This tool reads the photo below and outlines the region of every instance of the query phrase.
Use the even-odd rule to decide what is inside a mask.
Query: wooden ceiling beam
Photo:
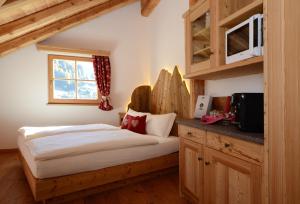
[[[48,1],[42,0],[19,0],[3,5],[0,9],[0,25],[10,22],[28,15],[32,14],[36,12],[47,8],[63,2],[67,0],[46,0]]]
[[[3,25],[0,25],[0,43],[11,40],[25,34],[30,32],[48,25],[52,23],[70,16],[92,7],[96,6],[105,2],[109,0],[69,0],[64,2],[48,8],[40,11],[31,15],[25,17]]]
[[[25,46],[31,44],[44,40],[58,33],[75,26],[97,17],[104,14],[132,3],[138,0],[111,0],[104,3],[71,16],[67,18],[63,19],[41,28],[31,32],[9,41],[0,44],[0,56],[7,54],[17,49]]]
[[[160,2],[160,0],[141,0],[141,14],[146,17],[148,17],[154,9]]]
[[[0,0],[0,8],[4,3],[8,0]]]

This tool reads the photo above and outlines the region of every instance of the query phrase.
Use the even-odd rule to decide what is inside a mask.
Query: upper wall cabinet
[[[229,78],[237,76],[247,75],[261,73],[263,72],[263,56],[257,56],[257,54],[247,58],[226,63],[226,37],[225,35],[228,30],[247,20],[252,16],[256,14],[263,14],[263,0],[191,0],[189,10],[184,14],[185,22],[186,65],[186,71],[185,78],[206,80],[207,79],[214,79]],[[249,43],[240,48],[241,41],[235,40],[230,42],[235,44],[229,47],[239,47],[239,49],[251,49],[250,45],[251,43],[249,37]],[[251,36],[251,30],[248,28],[249,32],[240,34],[244,38]]]
[[[186,73],[192,73],[200,70],[209,68],[211,65],[211,59],[213,47],[212,44],[213,41],[211,32],[212,18],[213,18],[211,10],[210,1],[206,0],[201,0],[196,3],[185,15],[186,46]]]

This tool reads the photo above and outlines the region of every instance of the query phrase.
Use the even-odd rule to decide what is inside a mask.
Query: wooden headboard
[[[189,118],[190,100],[190,95],[187,88],[185,81],[183,81],[178,69],[178,67],[175,67],[172,74],[167,71],[163,69],[160,73],[157,81],[154,86],[152,90],[150,86],[140,86],[135,89],[132,94],[131,99],[131,103],[127,106],[135,111],[144,112],[149,112],[155,114],[161,114],[175,112],[179,118]]]
[[[133,92],[131,96],[131,101],[128,107],[136,111],[141,112],[149,112],[153,114],[162,114],[169,113],[173,112],[177,114],[177,118],[189,118],[190,108],[190,95],[187,88],[185,81],[183,81],[178,69],[178,67],[175,67],[172,74],[167,71],[163,69],[160,73],[157,81],[151,91],[151,86],[140,86],[136,88]],[[173,127],[170,135],[177,136],[178,134],[178,128],[176,123]]]

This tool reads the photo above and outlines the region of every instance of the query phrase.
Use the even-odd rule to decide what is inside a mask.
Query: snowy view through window
[[[54,80],[53,83],[54,99],[75,99],[94,100],[98,100],[97,87],[94,72],[93,66],[92,62],[88,61],[80,61],[57,59],[53,59],[53,76]]]

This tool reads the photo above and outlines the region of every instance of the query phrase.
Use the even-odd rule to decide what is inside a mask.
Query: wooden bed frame
[[[57,203],[58,199],[61,202],[69,197],[74,197],[71,193],[78,192],[82,195],[75,196],[79,196],[93,194],[92,192],[81,192],[84,190],[89,189],[93,189],[94,192],[100,192],[115,187],[121,186],[122,184],[116,182],[123,180],[127,180],[124,184],[133,183],[129,179],[134,178],[139,181],[145,179],[158,175],[158,172],[165,170],[172,171],[173,168],[178,169],[178,152],[167,155],[151,159],[115,166],[93,171],[52,178],[44,179],[38,179],[33,176],[29,167],[22,155],[20,154],[21,161],[24,169],[25,174],[36,201],[45,201],[52,198],[56,198],[54,203]],[[60,197],[63,195],[69,195],[66,197]],[[96,189],[94,188],[100,186],[100,188]]]
[[[36,201],[42,201],[45,203],[56,203],[65,202],[69,200],[97,193],[131,183],[147,179],[176,170],[178,170],[178,161],[179,159],[178,152],[171,154],[141,161],[134,162],[92,171],[64,176],[44,179],[38,179],[34,177],[26,161],[20,152],[20,159],[27,179],[34,197]],[[165,70],[161,71],[158,81],[154,87],[153,91],[147,86],[142,86],[135,89],[133,93],[129,107],[137,111],[149,112],[157,114],[172,112],[176,112],[178,117],[184,117],[189,113],[189,109],[182,109],[189,107],[189,97],[187,89],[176,67],[172,75]],[[177,129],[175,124],[171,135],[177,135]]]

